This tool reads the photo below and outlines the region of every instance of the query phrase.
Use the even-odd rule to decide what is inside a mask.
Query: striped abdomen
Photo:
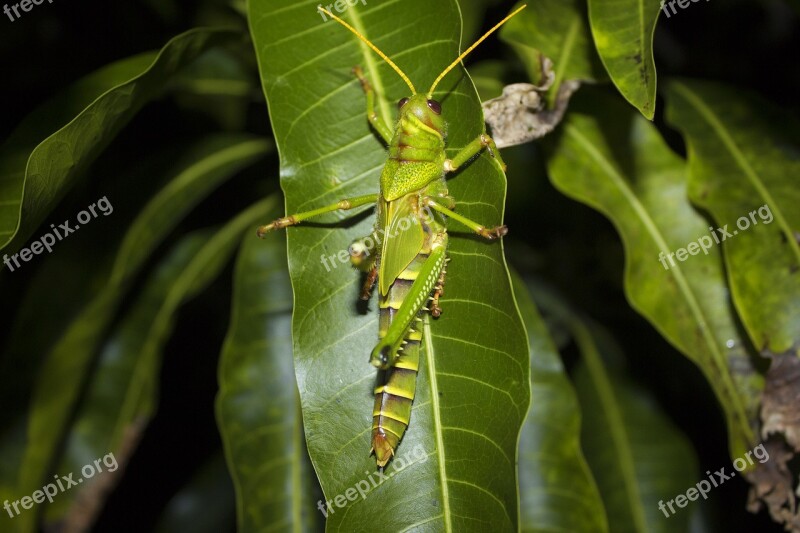
[[[422,331],[416,328],[423,310],[418,313],[418,318],[407,332],[404,338],[405,343],[399,352],[399,356],[391,367],[382,373],[383,384],[376,388],[373,413],[372,444],[378,466],[383,467],[391,458],[409,423],[413,399],[415,395],[416,378],[419,365],[420,344],[422,339]],[[425,253],[420,253],[398,277],[389,289],[386,295],[380,298],[379,323],[379,337],[383,339],[395,315],[406,298],[425,261],[429,256]]]

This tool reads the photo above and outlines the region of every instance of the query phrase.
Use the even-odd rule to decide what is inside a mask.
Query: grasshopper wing
[[[425,234],[418,216],[413,195],[408,195],[384,204],[381,217],[385,230],[380,259],[379,282],[380,295],[386,295],[391,285],[422,249],[425,241]]]

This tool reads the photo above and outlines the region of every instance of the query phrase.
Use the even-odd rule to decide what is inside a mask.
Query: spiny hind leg
[[[451,260],[447,257],[443,266],[431,299],[430,312],[433,317],[437,318],[442,315],[442,310],[439,304],[440,297],[444,295],[444,287],[446,275],[446,265]]]
[[[367,116],[369,121],[387,145],[391,143],[392,134],[390,128],[379,116],[375,110],[375,91],[365,77],[361,68],[357,66],[353,68],[353,72],[360,82],[367,99]]]
[[[371,352],[370,363],[379,368],[385,370],[394,364],[398,356],[398,351],[409,335],[418,333],[413,328],[414,322],[418,315],[419,311],[424,309],[438,281],[445,262],[446,236],[442,245],[432,250],[428,258],[422,263],[416,278],[399,304],[390,300],[380,304],[382,308],[390,307],[396,311],[382,338]]]
[[[430,197],[424,197],[420,200],[423,206],[430,207],[452,219],[459,222],[476,233],[489,240],[493,240],[506,235],[509,229],[504,225],[488,228],[455,212],[441,204],[436,200]]]
[[[261,237],[268,232],[277,229],[288,227],[317,216],[336,211],[353,209],[368,204],[373,204],[377,202],[379,195],[377,194],[367,195],[343,199],[335,203],[313,210],[303,212],[279,218],[269,224],[259,227],[257,231],[258,236]]]
[[[452,172],[456,170],[486,147],[491,156],[497,160],[504,173],[507,167],[501,156],[494,140],[489,135],[484,132],[460,151],[451,159],[446,159],[444,163],[444,168],[445,172]]]

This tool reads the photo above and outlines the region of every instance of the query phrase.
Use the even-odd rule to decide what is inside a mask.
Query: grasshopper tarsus
[[[279,218],[272,222],[266,225],[262,226],[257,229],[257,234],[259,238],[264,238],[265,234],[276,229],[280,229],[296,224],[298,221],[296,216],[285,217]]]
[[[273,230],[274,229],[274,225],[272,223],[267,225],[262,226],[257,229],[256,233],[258,237],[263,239],[267,233]]]
[[[481,236],[489,240],[494,240],[504,236],[508,234],[508,229],[506,225],[503,225],[492,228],[481,228],[477,231]]]

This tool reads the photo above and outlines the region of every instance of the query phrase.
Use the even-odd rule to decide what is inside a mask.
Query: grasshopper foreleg
[[[369,121],[387,145],[391,143],[392,134],[389,127],[379,116],[375,110],[375,91],[364,76],[362,69],[358,66],[353,68],[353,74],[357,77],[361,84],[362,88],[365,93],[367,101],[367,116]]]
[[[391,367],[397,357],[397,353],[401,346],[420,310],[424,309],[438,281],[445,262],[446,240],[443,244],[433,249],[421,268],[408,293],[393,318],[386,333],[373,350],[370,357],[370,364],[384,370]]]
[[[507,234],[509,229],[504,225],[499,226],[492,228],[488,228],[457,213],[439,203],[431,197],[424,197],[420,199],[423,206],[430,207],[439,212],[459,222],[483,237],[490,240],[494,240]]]
[[[359,270],[366,272],[373,270],[376,264],[377,253],[379,241],[373,233],[365,237],[354,240],[348,248],[351,264]]]
[[[362,288],[360,299],[367,302],[370,298],[372,293],[372,290],[376,282],[378,275],[378,269],[375,265],[368,273]]]
[[[327,213],[340,210],[348,210],[368,204],[373,204],[377,202],[379,195],[377,194],[367,195],[343,199],[333,204],[316,209],[279,218],[269,224],[259,227],[257,231],[258,236],[261,237],[268,232],[277,229],[288,227],[317,216]]]
[[[378,241],[374,233],[368,236],[354,240],[349,249],[351,264],[359,270],[367,273],[361,292],[360,299],[366,301],[370,299],[371,293],[378,277],[377,254]]]
[[[487,133],[483,133],[457,153],[455,157],[451,159],[446,159],[444,163],[444,168],[445,172],[452,172],[456,170],[485,148],[489,151],[490,155],[496,159],[501,166],[504,173],[507,168],[493,139]]]

